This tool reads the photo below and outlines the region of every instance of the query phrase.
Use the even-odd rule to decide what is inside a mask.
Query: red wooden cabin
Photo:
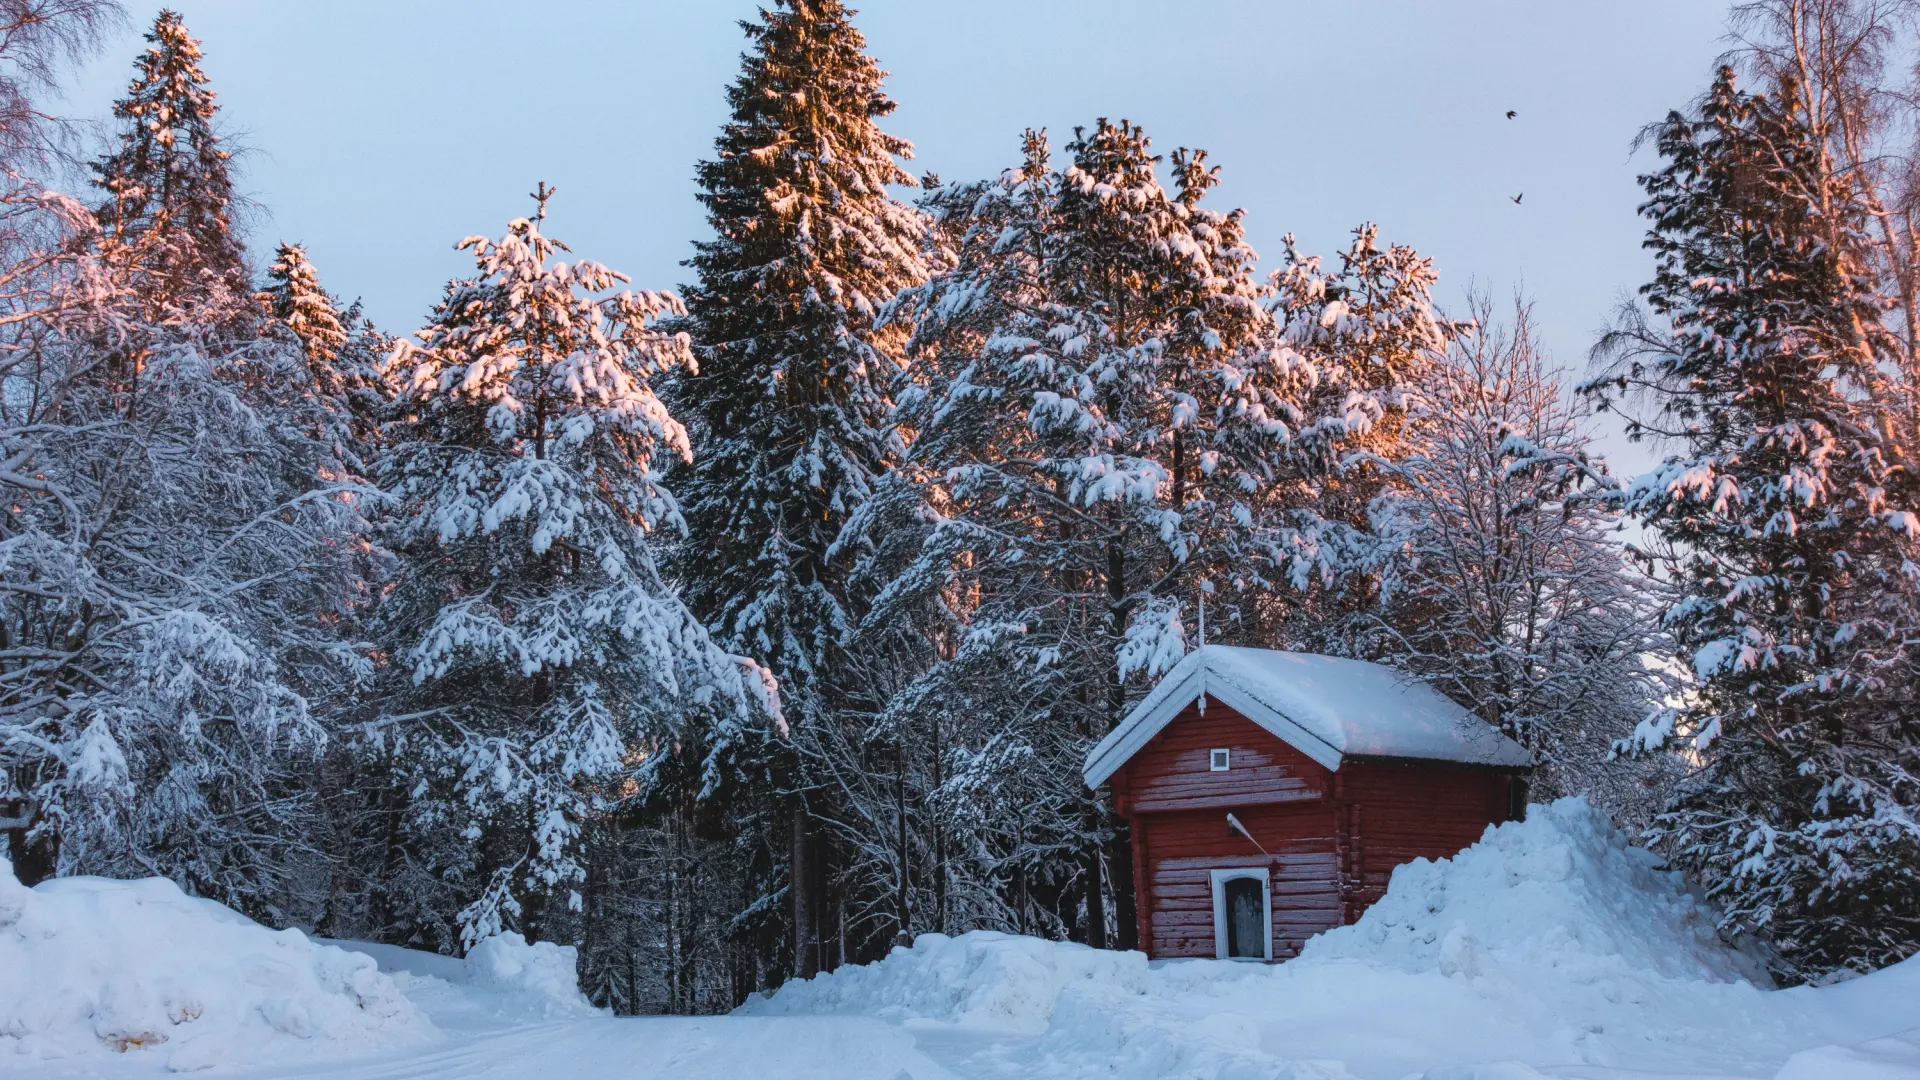
[[[1091,787],[1110,783],[1116,808],[1131,824],[1140,946],[1153,958],[1211,957],[1276,961],[1293,957],[1312,934],[1353,921],[1383,894],[1393,867],[1420,857],[1445,858],[1478,839],[1487,825],[1523,815],[1530,757],[1523,748],[1431,688],[1379,664],[1307,654],[1207,645],[1186,657],[1088,757],[1083,775]]]

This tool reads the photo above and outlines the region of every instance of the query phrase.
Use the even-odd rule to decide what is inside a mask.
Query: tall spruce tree
[[[1644,391],[1659,408],[1634,428],[1673,439],[1681,450],[1633,486],[1627,507],[1668,542],[1663,567],[1677,594],[1666,620],[1700,682],[1696,702],[1644,724],[1640,744],[1676,741],[1705,762],[1659,826],[1675,860],[1703,878],[1735,927],[1765,932],[1776,946],[1781,974],[1798,978],[1889,963],[1920,948],[1920,837],[1913,831],[1920,738],[1911,711],[1914,541],[1920,526],[1907,495],[1912,479],[1891,464],[1877,411],[1884,407],[1882,304],[1863,268],[1865,209],[1843,179],[1827,168],[1792,87],[1744,93],[1724,68],[1693,115],[1671,114],[1656,132],[1665,167],[1644,179],[1657,273],[1643,291],[1652,313],[1610,337],[1617,368],[1592,388],[1605,396]]]
[[[1321,257],[1302,254],[1286,236],[1283,267],[1274,273],[1273,311],[1285,346],[1313,359],[1319,380],[1303,399],[1294,434],[1295,467],[1263,486],[1257,498],[1264,513],[1281,525],[1268,564],[1285,589],[1267,590],[1250,617],[1260,624],[1256,637],[1314,651],[1356,656],[1380,586],[1369,507],[1399,484],[1391,465],[1409,453],[1409,411],[1461,326],[1440,316],[1431,297],[1439,276],[1431,260],[1406,245],[1381,244],[1377,226],[1368,223],[1356,228],[1335,269],[1324,268]]]
[[[686,304],[699,363],[675,388],[676,405],[692,424],[699,450],[685,492],[690,535],[680,567],[688,601],[730,649],[765,659],[778,676],[797,745],[817,726],[838,723],[850,691],[834,681],[834,655],[855,616],[829,552],[847,516],[865,501],[889,451],[882,434],[901,332],[874,330],[875,314],[898,290],[922,279],[920,214],[889,196],[888,187],[915,183],[900,164],[911,145],[876,126],[895,106],[881,90],[883,76],[840,0],[782,0],[743,27],[752,45],[727,96],[733,113],[697,178],[715,238],[698,245]],[[790,830],[785,861],[793,908],[795,971],[808,975],[819,966],[814,896],[819,873],[810,867],[808,780],[797,753],[775,746],[763,730],[717,734],[713,783],[747,783],[784,792],[778,813]]]
[[[135,272],[133,289],[145,305],[148,321],[163,322],[189,307],[240,300],[250,293],[242,245],[234,232],[232,217],[233,188],[229,167],[230,158],[214,128],[217,107],[200,64],[201,49],[176,11],[162,10],[145,38],[151,44],[136,62],[137,73],[126,94],[114,104],[114,116],[123,123],[116,149],[93,164],[94,182],[108,196],[95,212],[112,250]]]

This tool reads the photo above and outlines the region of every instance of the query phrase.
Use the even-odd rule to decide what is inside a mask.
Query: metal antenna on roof
[[[1206,644],[1205,635],[1205,596],[1208,589],[1204,579],[1197,584],[1198,618],[1198,648],[1204,648]],[[1204,717],[1206,710],[1207,700],[1205,692],[1205,685],[1203,676],[1198,702],[1199,713]]]

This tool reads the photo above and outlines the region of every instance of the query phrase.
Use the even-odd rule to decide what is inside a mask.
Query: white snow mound
[[[371,957],[417,1007],[431,1017],[437,1028],[449,1033],[469,1033],[525,1024],[608,1015],[606,1010],[595,1007],[578,988],[576,948],[548,942],[527,943],[522,935],[508,932],[481,941],[463,959],[386,944],[341,940],[326,942],[346,950]]]
[[[37,1059],[118,1052],[163,1055],[170,1069],[189,1070],[231,1063],[281,1062],[358,1053],[426,1041],[435,1030],[370,958],[312,942],[297,930],[272,931],[217,903],[189,896],[167,879],[123,881],[84,877],[54,879],[29,890],[15,879],[11,865],[0,858],[0,1068]]]
[[[1386,895],[1353,925],[1330,930],[1306,942],[1302,960],[1361,959],[1418,972],[1473,976],[1501,968],[1587,984],[1603,977],[1653,974],[1667,979],[1700,982],[1736,982],[1760,976],[1756,966],[1721,942],[1711,913],[1677,873],[1662,870],[1656,855],[1630,844],[1626,836],[1580,796],[1530,807],[1526,820],[1489,827],[1480,841],[1447,860],[1419,859],[1395,868]]]
[[[467,983],[503,994],[519,995],[537,1005],[549,1018],[600,1013],[578,988],[576,947],[543,941],[529,944],[521,934],[508,932],[487,938],[470,950],[464,962]]]
[[[932,932],[918,936],[910,947],[896,947],[884,961],[866,965],[849,965],[806,981],[786,984],[770,997],[751,1000],[739,1011],[759,1015],[850,1014],[873,1015],[892,1020],[933,1020],[970,1028],[1038,1031],[1049,1025],[1062,990],[1077,984],[1144,994],[1149,986],[1147,957],[1137,952],[1117,952],[990,931],[976,931],[954,937]]]

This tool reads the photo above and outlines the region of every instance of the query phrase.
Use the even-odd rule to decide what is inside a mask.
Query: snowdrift
[[[327,941],[331,945],[372,958],[410,1000],[429,1014],[440,1028],[464,1032],[531,1023],[606,1015],[606,1010],[595,1008],[578,988],[576,948],[548,942],[529,943],[518,933],[504,933],[480,942],[462,959],[389,945],[350,941]]]
[[[523,995],[537,1005],[546,1016],[593,1015],[598,1013],[578,988],[577,948],[548,942],[528,943],[519,933],[503,933],[482,941],[470,951],[464,962],[468,983],[500,993]]]
[[[1045,1074],[1135,1080],[1165,1077],[1285,1077],[1291,1080],[1528,1078],[1544,1075],[1523,1062],[1684,1074],[1808,1077],[1829,1061],[1882,1060],[1908,1044],[1883,1037],[1920,1026],[1920,959],[1832,989],[1762,990],[1758,965],[1718,940],[1710,913],[1688,888],[1578,798],[1530,808],[1527,820],[1489,828],[1481,841],[1449,860],[1413,862],[1396,870],[1386,896],[1356,923],[1311,939],[1299,959],[1274,967],[1203,960],[1148,963],[1143,956],[994,933],[925,935],[876,964],[841,969],[748,1003],[740,1012],[762,1015],[847,1014],[875,1016],[922,1028],[1000,1032],[1017,1037],[1018,1057],[969,1062],[981,1074],[1020,1075],[1021,1063],[1048,1062]]]
[[[1047,1028],[1062,994],[1073,988],[1147,994],[1153,982],[1147,958],[1139,952],[1117,952],[988,931],[977,931],[956,937],[923,933],[911,947],[896,948],[888,959],[869,965],[848,966],[803,982],[787,984],[769,998],[750,1002],[739,1011],[761,1015],[842,1014],[872,1015],[891,1020],[933,1020],[968,1028],[1034,1033]]]
[[[0,858],[0,1067],[47,1058],[118,1052],[163,1055],[169,1067],[180,1071],[224,1064],[306,1060],[421,1042],[433,1036],[433,1027],[370,958],[314,943],[296,930],[272,931],[215,902],[189,897],[168,880],[117,881],[87,877],[57,879],[28,890],[14,878],[11,865]]]
[[[1726,947],[1719,939],[1712,914],[1678,875],[1663,871],[1653,853],[1628,844],[1624,835],[1580,798],[1530,807],[1527,819],[1489,828],[1480,842],[1443,861],[1418,860],[1395,868],[1387,894],[1352,926],[1333,929],[1308,941],[1302,960],[1357,959],[1415,972],[1472,975],[1501,972],[1520,978],[1543,977],[1585,984],[1609,978],[1653,978],[1700,982],[1766,981],[1763,965]]]

